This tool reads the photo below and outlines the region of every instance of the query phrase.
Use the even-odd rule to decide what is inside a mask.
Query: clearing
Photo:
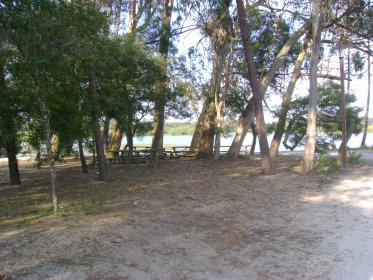
[[[32,167],[33,163],[21,162],[22,187],[6,187],[7,173],[5,162],[0,163],[0,279],[199,279],[373,279],[373,165],[369,163],[351,166],[328,176],[302,175],[297,172],[301,160],[293,157],[282,157],[276,164],[275,174],[267,176],[258,175],[260,163],[258,159],[244,159],[213,161],[193,160],[163,160],[156,170],[142,165],[110,165],[110,180],[104,183],[96,180],[96,171],[92,169],[89,175],[81,174],[78,162],[72,161],[58,164],[58,173],[62,212],[58,217],[50,216],[49,170],[45,167],[38,170]]]

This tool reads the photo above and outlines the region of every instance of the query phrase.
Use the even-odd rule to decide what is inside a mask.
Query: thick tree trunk
[[[134,147],[133,138],[133,134],[131,130],[130,129],[126,131],[127,144],[128,150],[128,155],[131,157],[133,154]]]
[[[229,44],[224,44],[224,45],[215,50],[215,52],[210,84],[209,95],[207,98],[209,101],[209,108],[205,111],[205,115],[202,122],[202,138],[200,143],[199,148],[198,158],[211,158],[213,154],[214,137],[215,135],[216,129],[215,125],[217,121],[217,109],[220,99],[222,76],[225,60],[227,56],[229,49],[228,50]],[[216,151],[220,154],[220,143],[218,148],[215,146]]]
[[[314,159],[316,144],[316,138],[317,108],[317,78],[318,62],[320,50],[321,38],[321,24],[320,9],[319,4],[317,0],[312,0],[312,33],[313,41],[311,57],[310,74],[309,104],[309,109],[307,118],[306,141],[302,166],[303,173],[311,172],[313,168]]]
[[[6,142],[6,149],[8,160],[8,164],[10,179],[10,185],[20,185],[21,183],[19,170],[18,165],[17,156],[16,158],[17,152],[17,148],[16,141],[15,137],[11,137],[11,139],[7,139]]]
[[[295,87],[296,83],[301,75],[301,67],[305,58],[308,45],[311,39],[307,36],[304,46],[300,52],[295,63],[292,75],[285,94],[282,101],[281,108],[278,120],[270,148],[270,155],[272,160],[276,159],[278,155],[278,151],[285,128],[287,115],[292,97]]]
[[[165,110],[165,105],[166,101],[165,92],[168,86],[167,83],[167,70],[165,69],[163,74],[164,76],[164,80],[160,82],[157,88],[155,103],[154,114],[154,124],[152,144],[152,149],[156,149],[155,156],[155,162],[154,167],[155,167],[159,157],[163,152],[163,138],[164,132]],[[173,0],[165,0],[164,3],[162,18],[161,34],[160,39],[159,53],[167,60],[171,34],[171,20],[173,5]]]
[[[266,130],[263,109],[261,89],[257,76],[257,72],[252,49],[251,42],[249,36],[249,31],[246,20],[246,14],[244,5],[242,0],[236,0],[237,4],[237,8],[240,28],[245,54],[245,58],[248,70],[248,74],[251,87],[253,92],[255,115],[259,140],[260,151],[261,155],[261,166],[263,174],[269,174],[271,171],[271,163]]]
[[[103,181],[107,180],[107,167],[104,147],[100,127],[99,117],[98,100],[97,86],[96,75],[96,71],[94,68],[90,68],[88,73],[89,79],[89,87],[91,95],[92,101],[92,120],[94,128],[95,143],[96,145],[97,157],[99,173],[99,179]]]
[[[191,143],[191,145],[190,145],[192,149],[197,150],[199,149],[199,145],[201,141],[202,137],[202,130],[203,132],[202,125],[204,117],[207,113],[207,111],[210,105],[211,101],[207,97],[204,101],[204,103],[200,114],[197,122],[196,127],[194,131]]]
[[[273,78],[277,72],[283,65],[287,55],[293,46],[302,35],[310,28],[311,24],[311,20],[309,19],[291,36],[278,53],[268,72],[265,75],[260,81],[261,93],[264,96]],[[234,157],[241,148],[243,142],[253,118],[253,114],[247,114],[246,107],[240,117],[238,126],[235,137],[231,145],[232,153],[229,154],[230,157]]]
[[[368,84],[367,97],[367,101],[365,110],[364,123],[363,137],[362,139],[361,146],[362,148],[366,147],[366,140],[368,128],[369,118],[370,97],[371,91],[371,67],[370,54],[368,54]],[[370,45],[370,41],[368,41],[368,49]]]
[[[13,117],[12,110],[7,106],[0,108],[5,111],[0,112],[3,114],[0,119],[2,119],[5,131],[3,131],[2,139],[5,144],[5,148],[7,152],[9,173],[10,177],[10,185],[21,185],[20,175],[18,167],[18,163],[16,155],[17,155],[17,135],[16,126]],[[7,89],[5,77],[6,73],[5,66],[2,62],[1,68],[0,83],[0,99],[2,99],[2,95],[3,93],[7,94]],[[6,105],[9,102],[5,102]]]
[[[80,137],[78,140],[78,144],[80,160],[82,169],[83,174],[84,173],[88,173],[88,168],[86,162],[86,160],[84,154],[82,139]]]
[[[121,126],[117,120],[113,131],[111,137],[109,147],[110,150],[118,150],[120,149],[123,137],[123,130]]]

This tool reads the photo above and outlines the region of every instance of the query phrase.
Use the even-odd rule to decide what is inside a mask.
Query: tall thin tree
[[[244,49],[249,79],[253,94],[258,136],[261,156],[261,164],[262,170],[264,174],[269,174],[271,171],[271,163],[266,131],[265,122],[263,111],[263,106],[262,102],[263,96],[261,93],[260,86],[257,75],[257,72],[252,49],[251,42],[249,35],[249,30],[247,25],[245,8],[242,0],[236,0],[239,22]]]

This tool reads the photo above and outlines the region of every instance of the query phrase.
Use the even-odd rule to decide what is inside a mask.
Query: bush
[[[326,174],[334,172],[338,170],[339,170],[340,166],[336,158],[333,158],[327,153],[323,154],[316,160],[314,171],[317,174]]]

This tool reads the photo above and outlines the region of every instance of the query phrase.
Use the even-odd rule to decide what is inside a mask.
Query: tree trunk
[[[51,176],[51,185],[52,191],[53,207],[55,215],[59,209],[59,205],[57,189],[57,173],[56,171],[54,157],[52,149],[51,136],[50,128],[49,113],[45,103],[44,97],[44,93],[40,85],[36,90],[36,92],[38,99],[42,117],[44,136],[46,143],[46,147]]]
[[[246,20],[246,14],[244,5],[242,0],[236,0],[237,4],[237,8],[240,28],[245,54],[245,58],[248,70],[249,79],[253,94],[255,113],[259,143],[261,155],[261,166],[263,174],[269,174],[271,171],[271,165],[270,156],[267,137],[263,109],[261,89],[257,76],[257,72],[252,49],[251,42],[249,36],[249,31]]]
[[[241,114],[235,136],[231,145],[227,153],[227,157],[232,158],[236,158],[239,156],[240,152],[243,142],[252,122],[253,122],[255,110],[254,109],[254,104],[253,99],[251,99]]]
[[[88,169],[85,158],[84,153],[82,140],[80,137],[78,140],[79,153],[80,159],[82,170],[83,173],[88,173]]]
[[[232,45],[230,47],[230,51],[228,56],[225,60],[225,68],[226,66],[225,75],[225,82],[223,90],[219,97],[219,91],[215,91],[215,102],[216,114],[215,127],[216,125],[215,141],[214,160],[218,160],[220,157],[221,135],[223,127],[222,128],[223,122],[223,115],[225,106],[226,96],[227,98],[230,83],[231,67],[231,60],[234,53],[234,49]],[[226,56],[226,53],[223,53],[223,56]],[[228,46],[226,43],[223,47]],[[225,51],[228,52],[228,49]],[[221,71],[223,72],[223,68]],[[221,80],[220,83],[221,85]],[[220,89],[220,84],[219,87]]]
[[[217,110],[219,106],[221,91],[222,74],[224,69],[224,65],[229,49],[229,44],[225,44],[215,49],[213,68],[211,74],[211,79],[210,83],[209,96],[206,98],[210,101],[209,104],[209,108],[206,112],[206,114],[203,119],[202,126],[202,138],[199,147],[198,158],[211,158],[213,154],[214,136],[217,131],[215,125],[217,121]],[[215,145],[216,152],[220,153],[220,143],[218,148]],[[219,111],[219,118],[221,114]]]
[[[254,155],[256,146],[257,138],[258,135],[256,129],[255,124],[256,123],[252,122],[251,127],[253,137],[252,142],[252,143],[250,151],[250,155]]]
[[[156,91],[156,95],[154,113],[154,124],[152,144],[152,149],[156,149],[155,156],[155,162],[154,167],[155,167],[159,157],[163,152],[163,136],[164,132],[165,110],[165,106],[166,100],[165,93],[168,87],[167,82],[167,69],[164,69],[163,77],[163,81],[161,81],[157,87]],[[160,41],[159,52],[165,59],[167,61],[169,47],[170,43],[171,29],[171,20],[173,5],[173,0],[165,0],[163,9]]]
[[[132,129],[131,131],[130,129],[126,131],[127,144],[128,150],[128,154],[131,158],[132,157],[134,148],[133,137]]]
[[[15,137],[11,137],[11,139],[8,138],[5,142],[6,146],[6,150],[8,159],[8,164],[10,179],[10,185],[20,185],[21,183],[19,170],[18,165],[17,156],[16,158],[17,152],[17,148],[16,141]]]
[[[103,128],[103,133],[102,131],[104,146],[105,151],[109,146],[109,130],[110,122],[110,118],[106,117],[105,118]]]
[[[89,79],[89,88],[91,93],[92,103],[92,119],[94,130],[95,141],[97,154],[98,167],[99,171],[99,179],[103,181],[107,180],[107,167],[103,141],[100,128],[99,116],[98,101],[97,85],[96,76],[96,71],[94,68],[90,68],[88,73]]]
[[[309,19],[290,37],[278,53],[268,72],[265,75],[260,81],[261,93],[264,97],[268,87],[276,73],[283,65],[287,55],[293,46],[302,35],[310,28],[311,24],[311,20]],[[239,122],[235,137],[233,141],[229,150],[232,151],[229,155],[231,157],[238,156],[237,152],[241,149],[241,147],[250,125],[253,119],[253,114],[247,114],[246,106],[239,119]],[[254,112],[254,109],[251,111]]]
[[[285,128],[287,115],[292,97],[295,87],[296,83],[301,75],[301,67],[305,58],[307,49],[310,41],[310,38],[307,36],[303,47],[298,56],[294,66],[293,72],[281,105],[281,108],[278,120],[270,148],[270,155],[272,160],[276,159],[278,155],[278,151]]]
[[[363,136],[361,144],[361,148],[365,148],[366,146],[366,140],[368,128],[369,118],[370,97],[371,89],[371,67],[370,54],[368,54],[368,59],[367,57],[368,65],[368,83],[367,98],[366,109],[365,107],[364,125]],[[370,42],[368,39],[368,49],[370,45]]]
[[[302,166],[303,173],[308,173],[312,171],[313,167],[315,151],[316,143],[316,133],[317,111],[317,78],[318,62],[320,50],[321,38],[321,27],[320,9],[319,4],[317,0],[312,0],[312,33],[313,41],[311,57],[310,74],[309,104],[309,109],[307,118],[306,141]]]
[[[109,148],[111,150],[118,150],[120,149],[123,137],[123,130],[121,126],[117,120],[113,131],[111,136]]]
[[[346,112],[345,91],[345,85],[344,81],[345,77],[344,72],[344,59],[341,48],[339,51],[340,52],[339,56],[340,64],[340,105],[341,119],[342,125],[341,123],[342,131],[342,141],[340,146],[338,155],[339,161],[343,166],[346,166],[347,162],[346,148],[347,144],[347,134],[346,136],[347,130]]]
[[[204,103],[200,114],[197,122],[196,127],[194,131],[191,143],[191,145],[190,145],[192,149],[197,150],[199,149],[199,145],[201,141],[202,137],[202,130],[203,132],[202,125],[204,117],[207,113],[207,111],[210,105],[211,102],[207,97],[204,101]]]

